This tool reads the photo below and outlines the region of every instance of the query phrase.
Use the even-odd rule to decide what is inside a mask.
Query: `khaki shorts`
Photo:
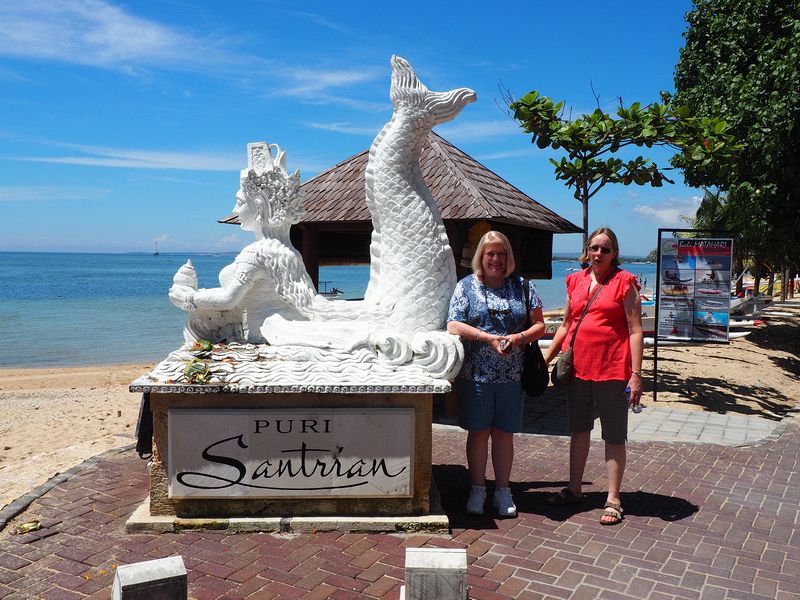
[[[625,391],[628,382],[619,380],[603,381],[590,381],[572,378],[566,388],[567,397],[569,428],[571,433],[589,431],[593,429],[595,417],[600,417],[602,435],[602,439],[606,442],[613,445],[624,444],[627,440],[628,408],[628,400]]]

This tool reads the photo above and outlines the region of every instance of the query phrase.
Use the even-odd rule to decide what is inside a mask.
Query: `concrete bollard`
[[[465,549],[434,548],[407,548],[405,560],[405,588],[401,593],[401,597],[410,600],[467,600],[467,561]]]
[[[188,596],[187,579],[187,573],[181,555],[166,558],[119,566],[117,569],[112,589],[112,600],[187,600]]]

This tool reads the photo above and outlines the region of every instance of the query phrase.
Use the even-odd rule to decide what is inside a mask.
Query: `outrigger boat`
[[[754,316],[760,312],[772,302],[772,298],[760,294],[756,296],[737,297],[730,300],[730,310],[731,314],[744,315],[749,315]]]
[[[320,295],[333,298],[338,297],[343,295],[343,292],[335,287],[328,289],[328,285],[332,282],[330,281],[320,281],[319,283],[322,289],[319,292]]]

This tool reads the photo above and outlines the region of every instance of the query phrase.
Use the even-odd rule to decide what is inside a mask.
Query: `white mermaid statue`
[[[464,352],[459,339],[444,331],[449,301],[456,282],[455,262],[439,211],[421,175],[418,156],[431,127],[452,119],[477,96],[471,89],[460,88],[446,92],[431,92],[419,81],[408,61],[392,56],[391,96],[394,112],[371,146],[366,174],[366,199],[373,225],[370,279],[363,301],[332,300],[316,293],[299,254],[289,241],[289,227],[299,221],[303,212],[298,173],[287,175],[284,153],[274,144],[248,144],[248,169],[242,171],[235,211],[243,229],[254,232],[256,238],[220,274],[221,288],[199,290],[190,262],[177,273],[169,297],[176,306],[192,312],[185,328],[186,341],[201,339],[268,344],[271,352],[310,363],[334,359],[340,362],[388,365],[398,378],[408,377],[405,367],[412,367],[436,378],[449,379],[457,373]],[[306,355],[299,359],[298,348],[305,348]]]
[[[289,236],[290,226],[300,221],[304,212],[299,172],[288,175],[285,164],[286,156],[277,145],[261,142],[248,144],[248,168],[242,171],[234,209],[243,230],[252,232],[256,239],[241,251],[232,264],[226,266],[219,274],[221,288],[197,289],[197,277],[190,261],[177,272],[169,293],[170,300],[178,307],[193,313],[187,321],[184,336],[190,342],[205,338],[213,342],[228,341],[262,343],[266,341],[260,330],[267,316],[277,314],[288,320],[306,319],[302,310],[313,302],[316,292],[298,251],[292,246]]]

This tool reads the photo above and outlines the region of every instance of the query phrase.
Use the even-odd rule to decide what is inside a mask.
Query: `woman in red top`
[[[573,346],[574,376],[567,386],[567,398],[570,433],[570,474],[568,486],[548,499],[549,504],[567,504],[583,502],[582,481],[590,445],[590,435],[596,415],[600,417],[608,477],[608,496],[600,521],[602,525],[615,525],[623,519],[623,513],[619,494],[626,462],[628,404],[635,405],[640,402],[642,392],[641,371],[643,348],[639,286],[633,274],[618,268],[619,245],[615,233],[607,228],[598,228],[590,236],[580,261],[590,265],[587,269],[567,276],[567,300],[562,324],[557,330],[545,358],[548,363],[562,350],[567,349],[580,316],[598,285],[604,285],[592,303],[579,329]],[[626,398],[626,388],[630,388],[630,399]]]

